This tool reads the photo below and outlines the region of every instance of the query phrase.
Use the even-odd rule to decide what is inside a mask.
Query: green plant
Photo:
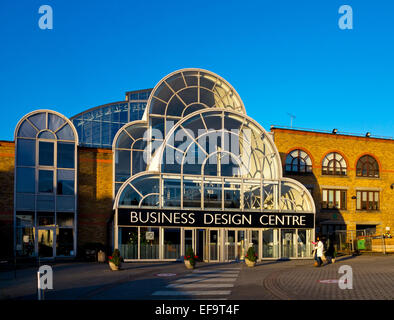
[[[245,258],[252,262],[256,262],[257,258],[257,255],[253,246],[250,246],[248,250],[246,256],[245,254]]]
[[[120,255],[120,251],[117,249],[116,248],[113,252],[112,256],[109,256],[108,258],[109,262],[115,263],[113,264],[119,267],[121,263],[123,260],[123,259]]]
[[[192,266],[195,266],[196,262],[196,259],[198,259],[198,256],[195,255],[193,249],[190,247],[189,247],[186,252],[186,255],[184,256],[184,260],[188,260]]]

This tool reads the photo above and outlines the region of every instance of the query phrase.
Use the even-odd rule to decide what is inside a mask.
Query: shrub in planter
[[[193,249],[189,247],[187,250],[186,255],[184,257],[184,262],[187,268],[193,269],[194,268],[196,263],[196,259],[198,259],[198,257],[194,254]]]
[[[257,255],[253,246],[250,246],[248,250],[246,255],[245,256],[245,261],[248,266],[254,266],[257,260]]]
[[[113,252],[112,256],[109,256],[108,258],[109,264],[112,270],[119,270],[120,266],[121,268],[121,264],[123,260],[123,259],[120,255],[120,251],[117,249],[116,248]]]

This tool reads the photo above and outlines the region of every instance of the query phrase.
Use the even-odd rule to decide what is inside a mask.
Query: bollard
[[[37,274],[37,288],[38,300],[41,300],[41,290],[40,271],[38,271]]]

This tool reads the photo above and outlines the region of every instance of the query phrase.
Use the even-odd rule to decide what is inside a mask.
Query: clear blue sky
[[[330,130],[334,128],[349,132],[370,132],[377,135],[394,136],[394,0],[326,0],[194,1],[144,1],[8,0],[2,0],[0,8],[0,107],[3,112],[0,133],[0,140],[12,140],[15,126],[22,115],[39,108],[50,108],[70,117],[91,107],[123,99],[126,91],[153,87],[165,75],[177,69],[188,67],[198,67],[213,71],[231,83],[241,96],[249,116],[257,120],[268,130],[271,124],[290,125],[289,112],[296,115],[293,126]],[[353,30],[341,30],[338,26],[338,9],[344,3],[353,7]],[[39,15],[38,8],[45,3],[53,7],[53,30],[41,30],[38,26]]]

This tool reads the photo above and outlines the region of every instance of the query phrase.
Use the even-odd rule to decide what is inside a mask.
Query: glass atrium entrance
[[[169,261],[182,260],[188,249],[192,248],[200,261],[209,262],[220,262],[243,261],[249,247],[253,246],[257,255],[258,260],[273,259],[311,258],[312,245],[311,244],[313,230],[291,229],[227,229],[209,228],[201,229],[197,228],[145,227],[120,227],[119,246],[122,256],[126,261],[137,260],[162,260]],[[49,255],[51,245],[50,236],[47,231],[43,236],[42,246],[43,250]]]
[[[112,147],[115,158],[113,162],[114,226],[114,247],[120,249],[125,260],[170,260],[183,259],[187,248],[192,248],[199,259],[208,262],[244,260],[248,249],[253,246],[259,259],[301,258],[310,256],[309,245],[314,236],[315,208],[312,196],[301,182],[283,176],[281,158],[272,136],[254,120],[247,116],[245,108],[238,94],[225,80],[211,72],[199,69],[183,69],[166,76],[153,89],[148,100],[143,119],[129,123],[121,128],[115,136]],[[133,240],[128,236],[134,234]]]

